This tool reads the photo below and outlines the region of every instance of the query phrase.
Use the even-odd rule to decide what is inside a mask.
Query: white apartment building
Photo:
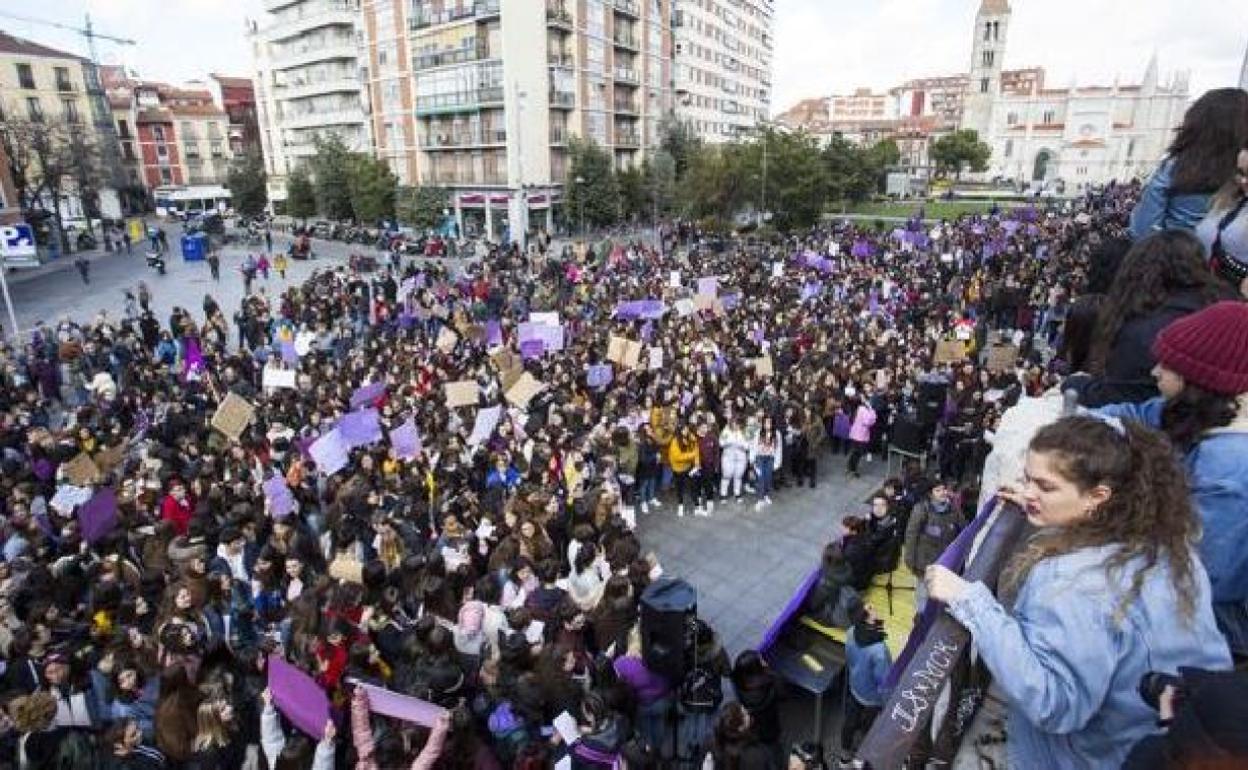
[[[264,18],[249,24],[256,67],[255,92],[262,147],[270,182],[270,200],[285,199],[285,177],[304,159],[314,153],[313,137],[331,133],[338,135],[351,150],[371,151],[369,121],[365,110],[360,67],[360,0],[263,0]]]
[[[676,116],[690,126],[698,136],[709,142],[728,142],[770,117],[774,36],[774,0],[676,0],[673,24],[676,106]]]
[[[524,234],[542,227],[551,228],[568,178],[567,139],[577,134],[607,149],[620,169],[639,164],[658,137],[658,123],[672,109],[671,0],[362,0],[362,57],[376,154],[387,161],[402,183],[439,186],[449,189],[458,231],[523,242]]]

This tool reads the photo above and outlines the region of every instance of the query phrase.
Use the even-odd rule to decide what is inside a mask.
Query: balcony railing
[[[614,43],[618,47],[634,50],[640,50],[636,36],[630,33],[617,31],[613,36]]]
[[[360,88],[360,81],[355,76],[340,75],[313,79],[298,79],[285,83],[274,85],[274,96],[280,99],[296,99],[312,95],[347,92],[358,92]]]
[[[551,144],[565,144],[567,141],[569,133],[566,127],[560,126],[551,126],[549,134],[549,139]]]
[[[639,84],[640,80],[638,72],[634,68],[616,66],[614,70],[614,78],[617,83],[623,83],[635,85]]]
[[[495,15],[500,13],[501,0],[479,0],[472,5],[462,8],[451,8],[440,11],[417,11],[410,20],[410,28],[416,30],[462,20]]]
[[[547,22],[548,26],[564,29],[571,32],[573,28],[573,19],[571,15],[563,4],[559,2],[548,2],[546,12]]]
[[[433,150],[496,145],[504,145],[506,141],[506,129],[484,129],[475,131],[440,132],[433,129],[421,136],[421,149]]]
[[[566,109],[571,109],[575,107],[576,98],[574,93],[570,92],[551,90],[549,93],[549,100],[551,107]]]
[[[638,132],[634,130],[629,130],[615,129],[615,145],[627,147],[640,147],[640,137]]]
[[[432,53],[417,54],[413,58],[413,70],[421,70],[450,65],[478,61],[490,57],[488,47],[480,45],[470,48],[460,48]]]
[[[613,7],[619,12],[626,15],[639,18],[640,16],[640,8],[636,0],[613,0]]]
[[[548,53],[548,65],[568,69],[574,68],[575,64],[575,59],[571,53]]]
[[[639,111],[636,104],[629,100],[618,100],[614,102],[614,112],[621,114],[638,114]]]
[[[490,105],[501,104],[504,99],[504,91],[502,86],[491,86],[469,91],[455,93],[418,96],[416,106],[416,113],[420,115],[476,109],[484,105]]]
[[[497,172],[488,172],[480,174],[470,172],[444,171],[435,170],[428,176],[427,183],[437,185],[507,185],[507,178],[505,173]]]

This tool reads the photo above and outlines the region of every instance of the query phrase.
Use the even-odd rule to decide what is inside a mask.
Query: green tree
[[[699,219],[712,218],[721,226],[748,202],[746,188],[749,173],[746,160],[747,150],[740,142],[721,145],[700,145],[689,157],[689,165],[677,184],[677,208],[683,215]]]
[[[615,181],[619,194],[619,200],[621,219],[628,220],[634,220],[645,217],[650,209],[647,187],[646,173],[640,168],[634,167],[618,170],[615,174]]]
[[[229,168],[226,185],[231,192],[233,209],[246,216],[257,216],[264,212],[268,202],[267,189],[267,177],[262,158],[258,152],[252,151],[234,158]]]
[[[692,129],[688,123],[680,120],[670,112],[660,120],[658,128],[660,150],[667,153],[674,161],[676,178],[683,178],[694,156],[704,144]]]
[[[403,187],[398,190],[396,207],[399,220],[405,224],[423,231],[438,228],[442,223],[444,212],[449,206],[450,197],[447,189],[433,186],[418,186],[414,187]]]
[[[828,197],[832,200],[862,201],[877,189],[878,181],[864,150],[843,137],[835,135],[822,152],[823,164],[827,172],[828,188]]]
[[[285,207],[286,213],[293,218],[304,220],[316,214],[317,210],[317,203],[315,187],[305,169],[297,169],[289,175],[287,182],[287,197]]]
[[[394,218],[397,187],[397,179],[386,162],[363,154],[352,154],[348,184],[353,215],[356,221],[372,225],[382,219]]]
[[[935,140],[930,147],[929,154],[939,174],[946,175],[951,171],[956,178],[960,178],[961,173],[968,168],[975,173],[985,171],[991,154],[991,147],[980,140],[976,131],[969,129],[964,129],[950,133]]]
[[[308,165],[314,188],[317,212],[325,218],[339,221],[353,219],[354,213],[351,197],[351,179],[355,158],[338,136],[332,133],[327,136],[317,136],[314,141],[316,152],[311,158]]]
[[[660,148],[645,165],[647,190],[650,199],[649,203],[655,215],[662,217],[670,214],[676,197],[677,174],[675,158],[667,151]]]
[[[595,142],[572,136],[569,142],[569,169],[565,186],[566,192],[566,211],[571,220],[578,223],[583,219],[585,227],[597,227],[610,225],[617,221],[619,214],[619,192],[610,154]]]

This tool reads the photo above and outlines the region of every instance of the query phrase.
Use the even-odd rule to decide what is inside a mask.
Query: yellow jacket
[[[673,439],[668,446],[668,459],[673,472],[686,473],[699,463],[699,448],[696,440],[687,449],[683,449],[679,441]]]

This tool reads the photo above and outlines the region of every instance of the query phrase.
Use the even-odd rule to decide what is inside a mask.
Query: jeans
[[[760,498],[769,496],[772,489],[772,485],[774,466],[774,457],[770,455],[759,455],[755,461],[755,469],[758,477],[756,488],[756,495]]]
[[[637,504],[646,504],[652,502],[655,498],[657,490],[658,479],[654,476],[638,477],[637,487],[638,491],[637,498]]]

